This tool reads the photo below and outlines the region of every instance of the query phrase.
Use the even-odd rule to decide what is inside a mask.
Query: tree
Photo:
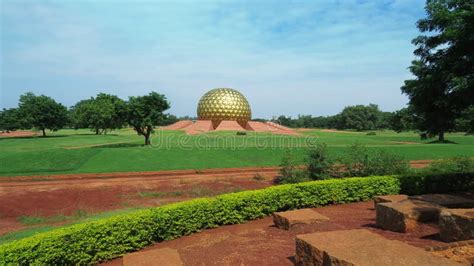
[[[56,131],[64,127],[68,121],[68,115],[67,108],[53,99],[43,95],[37,96],[30,92],[20,96],[19,112],[19,116],[26,127],[33,127],[42,131],[42,135],[46,136],[45,130],[48,129],[52,131]]]
[[[103,93],[99,93],[96,97],[78,102],[71,110],[71,117],[74,123],[74,128],[81,128],[85,127],[90,128],[98,135],[103,133],[105,134],[109,131],[120,128],[125,124],[126,116],[126,103],[116,96]]]
[[[455,121],[456,127],[456,131],[461,132],[465,132],[468,134],[474,134],[474,105],[472,105],[464,111],[462,113],[460,117]]]
[[[314,147],[309,150],[308,154],[307,169],[309,177],[313,180],[317,180],[330,178],[335,172],[333,160],[329,158],[326,144],[320,143]]]
[[[390,120],[390,128],[395,131],[398,132],[415,129],[415,124],[416,118],[410,108],[402,108],[394,113]]]
[[[359,131],[366,130],[371,130],[376,129],[379,118],[380,111],[377,105],[371,104],[367,106],[362,105],[350,106],[345,107],[339,115],[340,122],[338,124],[338,129],[355,129]]]
[[[134,97],[130,97],[127,106],[127,120],[128,124],[134,128],[138,135],[141,135],[145,137],[145,145],[151,145],[150,136],[154,131],[154,126],[158,125],[167,117],[163,112],[171,107],[165,96],[152,91],[149,95]]]
[[[11,109],[3,109],[0,113],[0,130],[10,132],[8,131],[13,131],[18,129],[21,127],[18,114],[18,109],[14,108],[9,108]]]
[[[421,121],[417,124],[418,128],[432,134],[437,134],[440,142],[444,142],[444,133],[453,130],[455,126],[455,119],[459,117],[463,111],[474,103],[474,2],[470,0],[428,0],[426,4],[427,18],[422,19],[417,22],[417,28],[426,35],[420,35],[412,41],[417,47],[414,53],[418,58],[411,63],[410,70],[416,78],[410,80],[406,80],[401,89],[409,98],[409,104],[413,109],[414,113],[420,117]]]

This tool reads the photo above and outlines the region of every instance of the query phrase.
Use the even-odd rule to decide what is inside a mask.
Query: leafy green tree
[[[10,132],[8,131],[13,131],[18,129],[21,128],[20,122],[19,120],[18,109],[14,108],[9,108],[11,109],[3,109],[0,113],[0,130]]]
[[[20,120],[24,123],[26,127],[33,127],[42,131],[42,135],[46,136],[45,130],[48,129],[52,131],[56,131],[64,127],[68,122],[68,112],[66,107],[47,96],[41,95],[37,96],[30,92],[20,96],[19,111]]]
[[[154,127],[160,124],[167,117],[163,112],[171,107],[165,96],[152,91],[149,95],[134,97],[130,97],[127,106],[127,120],[128,124],[134,128],[138,135],[144,136],[145,140],[145,145],[151,145],[150,136],[154,131]]]
[[[377,105],[371,104],[367,106],[362,105],[350,106],[345,107],[343,111],[340,113],[339,118],[340,120],[338,126],[339,129],[355,129],[359,131],[366,130],[371,130],[376,129],[379,119],[380,110],[379,110]]]
[[[91,128],[97,134],[105,134],[110,131],[123,127],[126,121],[126,103],[116,96],[103,93],[99,93],[96,97],[78,102],[71,110],[71,118],[75,128]]]
[[[419,36],[412,41],[417,47],[414,53],[418,58],[411,63],[410,70],[416,78],[410,80],[406,80],[401,89],[410,99],[409,104],[413,109],[414,113],[422,118],[417,124],[418,128],[432,134],[437,134],[440,142],[444,142],[444,133],[452,130],[455,126],[455,119],[459,117],[463,111],[474,103],[474,2],[470,0],[428,0],[426,4],[427,17],[418,21],[417,26],[420,31],[425,34]]]
[[[468,134],[474,134],[474,105],[468,108],[462,112],[460,117],[454,121],[456,125],[455,127],[456,131],[461,132],[465,132]]]
[[[395,131],[399,132],[416,129],[415,128],[415,123],[416,119],[413,113],[410,108],[402,108],[394,113],[390,120],[390,128]]]
[[[70,110],[70,120],[72,125],[75,129],[84,128],[90,128],[91,123],[91,119],[92,113],[94,110],[92,106],[93,99],[85,99],[87,100],[82,100],[75,104]],[[97,135],[100,132],[96,132]]]

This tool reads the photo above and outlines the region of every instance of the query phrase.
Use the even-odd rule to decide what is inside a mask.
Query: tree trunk
[[[438,141],[440,142],[444,142],[445,140],[444,136],[444,132],[439,132],[438,135]]]
[[[95,134],[98,135],[99,135],[99,129],[95,129]]]
[[[147,133],[146,135],[145,133],[145,145],[151,145],[150,136],[151,135]]]
[[[45,137],[46,135],[44,127],[42,130],[42,136]]]

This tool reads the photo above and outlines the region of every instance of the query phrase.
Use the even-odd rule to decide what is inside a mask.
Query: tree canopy
[[[33,127],[42,131],[43,136],[47,136],[45,130],[48,129],[52,131],[56,131],[64,127],[68,122],[68,113],[67,108],[53,99],[43,95],[37,96],[30,92],[20,96],[20,100],[18,114],[21,118],[21,122],[24,126],[29,128]]]
[[[420,119],[417,124],[418,128],[432,134],[438,134],[440,141],[444,141],[444,133],[453,130],[455,126],[455,120],[468,108],[474,104],[474,2],[470,0],[427,0],[426,7],[427,17],[417,22],[417,27],[423,34],[417,37],[412,41],[416,46],[415,54],[418,58],[413,61],[409,69],[416,78],[407,80],[401,89],[410,99],[409,104],[413,111]]]
[[[125,125],[126,115],[126,103],[121,99],[116,96],[103,93],[100,93],[94,98],[81,101],[71,108],[71,119],[75,128],[90,128],[98,134],[105,133],[105,134],[109,131],[120,128]]]
[[[154,131],[154,127],[161,124],[166,118],[168,116],[162,112],[170,108],[170,105],[165,96],[152,91],[149,95],[134,97],[130,97],[127,106],[127,120],[128,124],[134,128],[138,135],[144,136],[145,140],[145,145],[151,145],[150,136]]]

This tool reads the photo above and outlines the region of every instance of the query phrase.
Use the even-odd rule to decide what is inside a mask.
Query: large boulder
[[[409,199],[418,200],[429,202],[435,204],[448,208],[474,208],[474,199],[463,195],[438,194],[423,194],[425,195],[410,196]]]
[[[396,240],[389,240],[379,235],[364,229],[357,229],[355,230],[349,230],[333,231],[299,235],[296,238],[296,254],[295,259],[297,265],[321,265],[328,266],[332,265],[345,266],[353,265],[376,266],[391,266],[395,265],[414,266],[459,265],[458,263],[449,260],[445,258],[437,257],[421,249]]]
[[[444,241],[448,242],[465,240],[474,239],[474,209],[448,209],[442,211],[439,218],[440,238]]]
[[[330,220],[328,217],[322,215],[311,209],[301,209],[299,210],[295,210],[283,212],[277,212],[273,213],[273,219],[275,226],[281,229],[288,230],[295,226],[300,225],[306,225],[323,222]]]
[[[383,229],[398,232],[406,232],[413,229],[421,222],[437,222],[439,218],[439,215],[443,207],[438,205],[423,201],[415,200],[405,200],[398,202],[380,203],[376,205],[376,225]]]
[[[393,202],[397,202],[402,201],[408,199],[408,196],[403,194],[399,194],[397,195],[391,195],[375,196],[374,199],[374,206],[375,206],[380,203]]]

